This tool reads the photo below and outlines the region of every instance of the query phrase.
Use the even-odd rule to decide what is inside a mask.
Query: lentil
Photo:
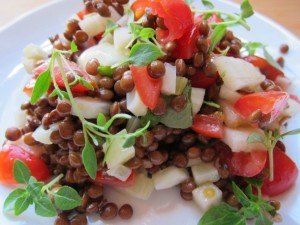
[[[118,213],[118,208],[116,204],[112,203],[108,203],[104,205],[100,210],[100,217],[105,220],[109,220],[112,219],[116,217]]]
[[[126,220],[131,218],[133,214],[133,207],[132,209],[131,205],[127,204],[125,204],[121,206],[118,213],[121,218]]]

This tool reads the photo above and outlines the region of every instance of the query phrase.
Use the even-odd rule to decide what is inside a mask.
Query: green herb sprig
[[[232,185],[232,189],[234,194],[242,206],[239,210],[231,206],[226,203],[222,203],[209,209],[203,216],[200,220],[198,224],[199,225],[246,225],[246,221],[249,219],[255,219],[255,225],[271,225],[274,223],[268,219],[266,215],[268,213],[274,213],[274,207],[264,200],[260,196],[254,195],[252,191],[253,187],[251,183],[247,186],[244,193],[233,181]],[[256,185],[256,188],[260,189],[260,185]]]
[[[13,171],[14,177],[17,182],[21,184],[26,184],[25,188],[18,188],[11,192],[6,199],[4,203],[4,212],[13,211],[16,216],[21,214],[28,209],[29,205],[34,205],[35,213],[40,216],[47,217],[53,217],[57,215],[57,209],[62,210],[70,210],[80,205],[81,205],[81,198],[75,189],[68,186],[62,186],[57,192],[53,192],[51,189],[63,176],[62,174],[57,177],[47,184],[38,181],[33,177],[31,175],[30,171],[27,166],[23,162],[19,160],[14,161]],[[54,202],[50,199],[50,195],[54,198]]]
[[[92,123],[84,118],[75,100],[71,90],[71,86],[77,83],[72,82],[71,85],[68,81],[66,72],[64,68],[67,68],[81,84],[91,89],[91,85],[82,78],[73,70],[64,56],[64,54],[69,54],[77,51],[77,47],[74,42],[72,42],[70,51],[61,51],[54,48],[48,69],[40,75],[36,82],[31,98],[31,102],[34,103],[38,101],[46,92],[50,85],[51,79],[54,85],[54,90],[50,96],[54,96],[56,93],[60,99],[64,98],[69,100],[74,111],[82,124],[85,142],[85,145],[82,152],[82,158],[84,166],[87,172],[92,179],[96,179],[97,165],[97,160],[94,146],[91,144],[90,139],[96,147],[105,142],[111,142],[112,139],[117,138],[130,139],[126,143],[128,148],[128,143],[133,143],[131,139],[144,135],[149,125],[149,123],[142,128],[137,130],[133,133],[124,134],[120,135],[116,134],[112,134],[109,132],[109,128],[116,119],[129,119],[132,117],[127,114],[116,114],[106,122],[105,116],[101,113],[98,116],[97,124]],[[54,68],[55,63],[57,63],[65,86],[65,90],[61,90],[56,83],[55,79]]]
[[[247,142],[250,143],[261,143],[267,148],[269,159],[269,164],[270,176],[269,178],[271,182],[274,178],[274,168],[273,151],[275,147],[277,142],[287,136],[291,135],[295,135],[300,133],[300,129],[296,129],[280,134],[276,129],[274,132],[270,130],[265,131],[264,133],[260,133],[254,132],[249,135],[247,139]]]
[[[228,27],[240,24],[248,30],[250,30],[250,26],[247,24],[246,19],[250,17],[254,14],[253,8],[248,0],[244,0],[241,5],[240,8],[240,12],[239,14],[231,13],[219,10],[213,9],[206,10],[192,9],[195,12],[205,14],[205,19],[209,18],[212,14],[217,14],[224,17],[224,21],[223,22],[213,23],[208,24],[214,29],[211,38],[210,51],[214,51],[213,50],[222,39],[224,36]],[[210,1],[203,1],[201,2],[210,8],[214,8]]]

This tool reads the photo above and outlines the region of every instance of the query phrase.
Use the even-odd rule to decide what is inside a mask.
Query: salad
[[[269,199],[287,191],[292,187],[298,175],[298,170],[294,162],[285,152],[285,146],[280,140],[286,136],[298,134],[300,130],[284,131],[285,122],[300,110],[300,100],[290,92],[291,83],[267,52],[264,44],[256,42],[244,42],[234,36],[229,27],[237,24],[249,29],[246,19],[254,13],[248,0],[242,2],[240,14],[232,14],[215,8],[211,1],[202,1],[204,7],[196,10],[189,1],[176,0],[170,1],[137,0],[131,3],[125,0],[113,1],[95,1],[84,1],[84,9],[78,12],[66,23],[66,31],[49,39],[53,48],[49,53],[35,45],[28,45],[24,51],[24,66],[31,75],[23,90],[29,100],[20,106],[26,114],[24,126],[8,128],[5,133],[6,139],[0,152],[0,181],[15,188],[4,202],[4,211],[20,215],[32,204],[37,215],[47,217],[58,216],[54,224],[88,224],[87,216],[98,214],[100,220],[109,220],[119,217],[129,222],[134,213],[134,205],[113,203],[104,191],[112,188],[133,198],[148,200],[153,192],[176,187],[183,200],[194,201],[203,215],[198,224],[246,224],[247,220],[254,219],[256,224],[271,224],[280,220],[278,212],[281,203]],[[257,55],[261,49],[265,57]]]

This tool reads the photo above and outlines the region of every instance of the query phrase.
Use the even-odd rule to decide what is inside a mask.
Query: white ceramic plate
[[[0,52],[1,57],[0,68],[0,122],[1,126],[0,133],[0,142],[3,142],[5,129],[10,126],[16,123],[17,112],[20,105],[26,97],[21,91],[23,85],[27,78],[26,72],[20,64],[22,53],[22,49],[29,43],[41,44],[50,36],[63,31],[66,19],[82,7],[81,0],[62,0],[55,1],[24,16],[8,26],[0,30],[0,41],[1,45]],[[129,203],[134,206],[134,217],[129,221],[121,221],[118,219],[104,223],[97,221],[100,217],[89,218],[90,225],[97,224],[101,224],[120,225],[124,224],[139,225],[155,225],[159,224],[170,225],[196,225],[201,216],[201,212],[193,202],[184,202],[178,195],[179,189],[174,189],[157,192],[152,195],[150,201],[142,201],[130,199],[119,194],[114,191],[109,191],[106,196],[112,201],[119,203],[117,204]],[[295,85],[295,92],[300,97],[300,84],[299,80],[300,72],[300,43],[297,38],[280,26],[260,15],[256,15],[248,21],[252,28],[252,32],[248,32],[241,28],[237,27],[234,31],[240,37],[246,40],[257,41],[268,44],[270,52],[274,55],[279,55],[279,46],[284,43],[290,45],[290,51],[285,57],[286,62],[285,71],[288,76],[291,77]],[[297,191],[300,187],[300,178],[298,178],[295,186],[287,193],[277,198],[283,203],[281,213],[284,219],[283,224],[290,225],[295,225],[300,224],[300,216],[299,212],[300,204],[300,196]],[[12,215],[3,214],[2,206],[5,199],[11,189],[0,184],[0,220],[2,225],[14,225],[53,224],[54,218],[48,219],[35,216],[32,209],[21,216],[16,218]],[[288,153],[300,168],[300,137],[287,137],[285,141]],[[229,2],[223,1],[216,3],[216,7],[228,11],[238,12],[237,6]],[[300,126],[300,118],[299,116],[290,121],[288,129],[294,129]]]

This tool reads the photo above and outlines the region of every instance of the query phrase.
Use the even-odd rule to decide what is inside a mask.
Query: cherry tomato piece
[[[132,169],[132,171],[130,175],[127,179],[128,180],[124,181],[120,180],[115,177],[109,175],[105,172],[101,171],[97,172],[97,176],[96,177],[95,182],[106,185],[117,187],[126,187],[131,186],[134,184],[135,180],[135,173]]]
[[[50,174],[49,170],[45,163],[41,159],[29,152],[25,150],[21,147],[16,145],[11,145],[7,148],[9,149],[4,149],[0,151],[0,182],[2,182],[6,184],[16,184],[16,182],[13,175],[13,169],[14,161],[17,159],[22,161],[26,164],[29,169],[31,173],[31,176],[35,177],[38,181],[43,181],[49,178]]]
[[[194,75],[190,76],[186,76],[191,82],[192,87],[202,88],[206,89],[210,87],[210,86],[214,84],[218,76],[218,74],[216,74],[213,76],[207,76],[204,72],[200,71]]]
[[[224,129],[222,120],[219,118],[213,115],[210,115],[198,114],[194,116],[193,121],[192,130],[207,137],[218,138],[223,138],[224,136]]]

